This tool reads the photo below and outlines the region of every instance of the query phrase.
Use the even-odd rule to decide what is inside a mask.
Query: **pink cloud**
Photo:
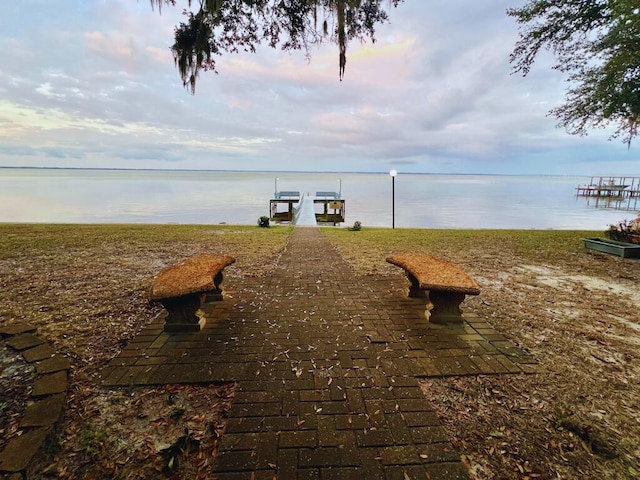
[[[148,57],[160,63],[167,64],[173,64],[174,62],[172,55],[169,48],[159,48],[150,46],[145,48],[145,51]]]
[[[102,32],[85,32],[84,36],[86,40],[87,48],[91,51],[116,60],[130,60],[134,53],[134,46],[131,37],[114,34],[106,34]]]

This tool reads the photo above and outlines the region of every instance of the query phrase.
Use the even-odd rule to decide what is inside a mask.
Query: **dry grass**
[[[401,270],[383,261],[389,254],[412,249],[440,257],[462,267],[480,283],[482,294],[464,302],[521,347],[529,350],[539,359],[544,373],[526,376],[515,375],[436,379],[424,383],[424,388],[476,479],[568,478],[635,478],[640,470],[640,378],[639,297],[640,262],[585,251],[579,239],[598,232],[394,230],[366,228],[357,233],[342,229],[322,229],[361,275],[402,275]],[[150,389],[107,391],[99,388],[95,377],[102,366],[160,311],[148,301],[148,290],[155,275],[165,266],[198,252],[216,252],[234,255],[238,262],[225,270],[226,278],[268,275],[287,241],[291,229],[224,226],[28,225],[0,225],[0,323],[24,321],[38,325],[41,334],[72,360],[71,390],[55,454],[41,460],[47,478],[153,478],[145,467],[163,478],[201,477],[215,445],[217,429],[233,393],[233,386],[178,390]],[[168,447],[180,445],[180,438],[158,443],[152,431],[188,426],[199,446],[191,461],[169,471]],[[198,418],[199,402],[204,398],[218,406],[211,416]],[[128,431],[106,428],[127,413],[131,420]],[[123,453],[121,440],[129,431],[137,450]],[[181,415],[175,416],[169,402],[153,403],[156,398],[177,398]]]
[[[356,270],[363,274],[402,275],[400,270],[381,261],[392,252],[420,251],[446,259],[462,267],[479,282],[482,294],[464,303],[492,323],[496,329],[538,358],[544,373],[536,375],[513,375],[434,379],[423,382],[423,389],[434,405],[476,479],[583,478],[619,479],[640,477],[640,298],[640,261],[616,257],[584,250],[580,237],[603,236],[596,232],[545,231],[485,231],[365,229],[359,232],[328,230],[324,231]]]
[[[225,277],[261,276],[269,273],[287,241],[291,229],[226,226],[96,225],[0,225],[0,323],[28,322],[38,327],[39,333],[55,346],[56,350],[70,359],[72,364],[71,381],[64,421],[51,458],[42,458],[37,468],[46,472],[45,478],[149,478],[152,474],[178,478],[187,474],[193,479],[206,470],[205,456],[210,462],[220,421],[232,396],[232,386],[162,389],[113,390],[105,394],[96,377],[100,369],[162,310],[148,301],[151,282],[161,269],[193,254],[204,252],[231,254],[238,262],[225,270]],[[199,451],[190,461],[178,466],[166,449],[179,443],[186,427],[192,432],[190,440],[197,440]],[[161,399],[179,398],[177,406],[168,409],[166,401],[152,402],[159,395]],[[154,433],[163,432],[165,443],[153,441]],[[209,400],[209,409],[197,408],[203,400]],[[184,414],[175,417],[170,413],[179,407]],[[129,428],[125,433],[117,428],[123,424]],[[194,425],[194,418],[200,419],[200,427]],[[116,409],[123,407],[122,411],[114,417]]]

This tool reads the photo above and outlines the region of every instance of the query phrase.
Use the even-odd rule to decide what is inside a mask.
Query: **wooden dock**
[[[339,192],[316,192],[314,196],[301,194],[299,191],[280,191],[275,193],[274,196],[270,201],[270,220],[278,222],[288,222],[295,223],[298,211],[302,206],[303,199],[307,201],[312,201],[316,223],[327,223],[335,225],[345,222],[345,201]]]
[[[598,208],[608,208],[634,210],[637,209],[637,203],[640,196],[640,177],[633,177],[609,176],[607,177],[592,177],[589,184],[576,187],[577,196],[584,197],[588,197],[591,201],[587,202]]]

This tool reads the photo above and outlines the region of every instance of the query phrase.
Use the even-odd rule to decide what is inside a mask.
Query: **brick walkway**
[[[224,301],[207,305],[207,326],[197,334],[164,334],[161,321],[155,322],[131,342],[102,372],[105,386],[200,382],[239,382],[239,386],[219,449],[215,475],[221,480],[251,478],[310,479],[378,478],[397,479],[417,478],[446,479],[468,478],[460,462],[458,452],[452,447],[418,384],[418,377],[533,372],[536,368],[535,359],[519,350],[483,321],[469,313],[461,326],[437,326],[426,323],[423,301],[406,297],[407,282],[398,277],[379,279],[357,276],[317,228],[297,228],[270,278],[243,278],[242,285],[224,284],[228,294]]]

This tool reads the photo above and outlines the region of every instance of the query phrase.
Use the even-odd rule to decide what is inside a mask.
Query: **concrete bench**
[[[222,300],[222,294],[223,268],[236,262],[234,258],[226,255],[208,254],[199,254],[188,258],[161,271],[156,278],[152,287],[151,300],[160,302],[168,312],[165,322],[164,331],[172,332],[199,331],[207,321],[195,314],[207,297],[211,300]]]
[[[459,306],[464,300],[466,295],[477,295],[481,292],[478,284],[467,274],[459,268],[448,262],[429,255],[418,253],[401,253],[387,258],[387,262],[400,267],[404,269],[410,282],[409,297],[418,298],[428,298],[433,306],[430,312],[429,321],[435,323],[462,323],[462,311]]]

